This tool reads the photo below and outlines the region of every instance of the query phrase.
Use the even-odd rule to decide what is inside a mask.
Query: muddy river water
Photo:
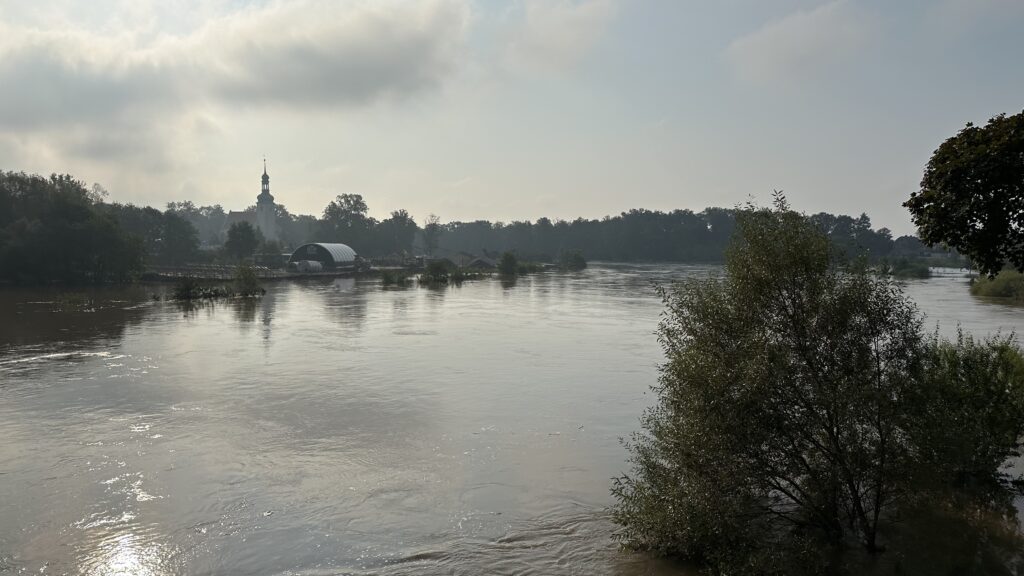
[[[382,287],[378,279],[273,283],[260,303],[222,302],[190,309],[151,298],[160,287],[69,293],[7,289],[0,291],[0,573],[169,575],[173,574],[676,574],[686,570],[671,563],[618,550],[607,511],[611,478],[627,470],[620,440],[638,427],[638,416],[651,401],[661,352],[654,334],[662,308],[652,284],[716,272],[715,268],[665,265],[594,265],[582,273],[547,273],[521,279],[512,286],[493,278],[444,289]],[[978,335],[1024,329],[1024,309],[979,301],[969,295],[963,277],[952,275],[907,283],[906,290],[927,316],[926,325],[952,335],[958,325]]]

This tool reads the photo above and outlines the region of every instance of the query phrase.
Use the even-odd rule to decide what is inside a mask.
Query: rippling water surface
[[[62,574],[479,574],[483,573],[676,574],[683,567],[616,549],[608,516],[610,478],[625,472],[625,452],[618,439],[637,428],[640,412],[649,404],[661,354],[654,335],[661,308],[652,284],[718,271],[701,267],[595,265],[583,273],[537,275],[508,286],[495,278],[446,289],[384,288],[374,279],[277,283],[259,303],[222,302],[190,310],[150,298],[154,288],[69,294],[7,290],[0,292],[0,572]],[[909,283],[906,291],[945,334],[954,333],[958,324],[977,334],[1024,328],[1024,310],[971,299],[962,278],[950,276]]]

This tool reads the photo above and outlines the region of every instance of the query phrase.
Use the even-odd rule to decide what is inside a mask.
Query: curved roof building
[[[304,261],[319,261],[325,270],[355,267],[357,254],[351,247],[340,243],[309,243],[300,246],[294,251],[289,260],[289,264]]]

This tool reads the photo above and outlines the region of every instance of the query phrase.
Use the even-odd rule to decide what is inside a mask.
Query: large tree
[[[321,221],[321,228],[318,234],[318,240],[329,242],[342,242],[350,245],[358,252],[365,252],[364,244],[369,240],[369,232],[377,222],[367,216],[368,208],[367,204],[361,195],[355,194],[340,194],[325,207]]]
[[[1016,451],[1024,424],[1024,361],[1011,342],[976,343],[968,338],[950,344],[924,337],[917,312],[895,284],[860,267],[845,268],[819,225],[779,204],[778,209],[742,212],[723,278],[691,281],[662,291],[668,307],[658,334],[668,356],[657,389],[658,401],[643,417],[644,431],[631,441],[633,472],[617,481],[615,519],[624,527],[619,535],[629,545],[682,556],[711,565],[717,574],[819,573],[835,570],[840,551],[853,548],[874,557],[894,541],[895,520],[907,521],[915,504],[928,501],[936,504],[966,485],[1001,486],[999,465]]]
[[[943,243],[968,256],[982,272],[993,276],[1007,263],[1024,272],[1024,112],[1011,116],[1001,115],[991,118],[983,128],[970,124],[940,145],[927,165],[920,187],[904,205],[909,209],[923,241],[931,245]]]
[[[227,233],[227,238],[224,247],[228,254],[235,258],[240,260],[252,256],[262,240],[257,230],[248,222],[243,221],[232,224]]]

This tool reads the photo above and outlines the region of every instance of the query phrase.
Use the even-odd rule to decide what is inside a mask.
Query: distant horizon
[[[499,4],[475,0],[375,1],[184,0],[171,4],[154,0],[75,2],[64,0],[13,0],[0,7],[0,165],[32,173],[66,173],[105,186],[114,201],[156,206],[164,198],[243,209],[256,194],[264,156],[281,202],[295,213],[316,214],[338,193],[361,193],[376,218],[402,207],[420,220],[433,211],[445,220],[601,217],[639,206],[660,210],[741,204],[751,196],[764,202],[778,188],[802,211],[870,215],[875,224],[905,235],[915,230],[902,204],[916,189],[931,152],[965,125],[1023,109],[1024,76],[1012,73],[1024,48],[1024,3],[1011,0],[942,0],[893,3],[880,0],[790,0],[695,4],[654,0],[520,0]]]
[[[410,212],[410,216],[420,225],[431,214],[437,215],[443,223],[488,221],[493,224],[508,224],[516,222],[528,222],[535,224],[542,218],[546,218],[552,222],[571,222],[578,219],[591,220],[599,220],[616,217],[634,210],[647,210],[653,212],[669,213],[679,210],[688,210],[694,213],[700,213],[709,209],[741,210],[747,201],[732,206],[710,205],[698,209],[689,207],[665,208],[652,208],[644,206],[636,206],[613,213],[596,216],[552,217],[545,215],[529,218],[512,219],[508,220],[481,218],[447,219],[442,215],[432,212],[418,217]],[[255,202],[240,209],[233,208],[219,204],[208,204],[198,203],[189,199],[179,199],[165,202],[160,205],[134,205],[153,208],[165,211],[170,203],[188,201],[199,207],[220,205],[226,214],[233,212],[243,212],[255,207]],[[872,219],[872,215],[866,212],[848,213],[831,212],[827,210],[809,211],[793,205],[793,210],[810,215],[824,212],[839,216],[859,217],[863,214],[872,220],[872,229],[876,230],[887,227],[880,225]],[[271,175],[271,191],[274,196],[274,204],[282,205],[294,216],[312,216],[320,219],[323,214],[323,208],[317,212],[303,212],[290,209],[287,204],[279,201],[279,195],[275,192]],[[371,202],[364,196],[368,206],[368,216],[381,220],[387,218],[391,211],[381,214],[374,213]],[[764,203],[753,197],[747,199],[759,207],[769,207],[771,198],[770,194]],[[916,236],[916,229],[909,233],[903,234],[890,229],[894,238],[905,235]],[[114,199],[111,193],[104,201],[123,204],[132,204]],[[336,194],[324,203],[325,207],[338,196]],[[102,183],[91,183],[80,180],[88,186],[99,184],[102,188]],[[266,172],[270,175],[269,167]],[[49,175],[38,174],[44,177]]]

